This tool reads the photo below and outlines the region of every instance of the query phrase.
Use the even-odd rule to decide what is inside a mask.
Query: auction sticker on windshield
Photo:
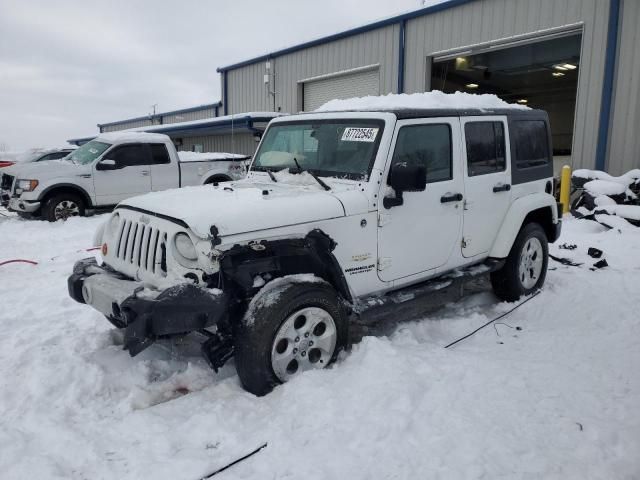
[[[344,130],[341,140],[343,141],[362,142],[374,142],[377,135],[379,128],[350,127],[349,127]]]

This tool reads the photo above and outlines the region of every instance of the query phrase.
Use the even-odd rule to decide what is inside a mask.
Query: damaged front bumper
[[[181,335],[196,331],[200,331],[227,321],[229,298],[224,292],[216,292],[188,283],[175,285],[160,292],[146,290],[141,282],[135,281],[122,275],[106,266],[99,266],[94,258],[88,258],[75,263],[73,274],[68,279],[69,295],[78,302],[90,305],[103,314],[117,327],[124,329],[124,349],[134,356],[141,352],[159,338]],[[211,351],[224,344],[229,347],[224,339],[214,335],[203,347],[203,351],[214,368],[221,366],[219,356],[227,357],[231,354],[226,352],[222,354]]]

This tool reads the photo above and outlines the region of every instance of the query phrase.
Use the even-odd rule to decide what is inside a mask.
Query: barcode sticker
[[[379,129],[377,128],[347,127],[344,131],[341,139],[342,141],[361,142],[374,142],[376,138]]]

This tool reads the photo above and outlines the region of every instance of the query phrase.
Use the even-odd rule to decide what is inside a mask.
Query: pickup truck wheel
[[[500,299],[507,301],[516,301],[522,296],[527,295],[539,289],[544,284],[548,263],[548,242],[543,228],[538,223],[527,223],[520,231],[514,243],[504,266],[491,274],[491,281],[494,292]]]
[[[242,384],[247,391],[259,396],[267,394],[277,385],[306,370],[324,368],[331,364],[347,343],[348,329],[347,316],[337,294],[329,284],[319,283],[290,283],[272,288],[267,284],[253,301],[236,333],[234,352],[236,368]]]
[[[77,195],[70,193],[62,193],[60,194],[54,195],[45,201],[43,209],[43,217],[50,222],[54,222],[60,220],[66,220],[71,217],[76,216],[84,216],[85,212],[85,208],[84,201]]]

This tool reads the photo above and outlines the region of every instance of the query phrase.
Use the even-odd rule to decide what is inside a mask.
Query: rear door
[[[180,167],[178,159],[174,162],[172,162],[166,145],[161,143],[149,144],[152,159],[151,172],[151,191],[160,191],[172,188],[176,188],[180,186]]]
[[[104,154],[102,158],[116,161],[117,170],[97,170],[94,164],[94,185],[97,205],[112,205],[130,197],[151,192],[151,166],[153,162],[148,144],[137,143],[116,146]]]
[[[403,192],[403,205],[386,209],[379,201],[378,254],[378,275],[382,281],[391,281],[433,270],[445,264],[459,244],[462,220],[462,199],[463,187],[460,124],[458,118],[398,120],[392,148],[391,169],[395,163],[424,164],[427,172],[427,184],[425,190],[420,192]],[[384,196],[392,195],[384,185],[379,195]]]
[[[509,142],[506,116],[481,116],[479,117],[463,117],[461,121],[464,138],[463,146],[465,158],[465,192],[462,251],[464,257],[472,257],[485,254],[489,251],[501,226],[511,202],[511,179]]]

